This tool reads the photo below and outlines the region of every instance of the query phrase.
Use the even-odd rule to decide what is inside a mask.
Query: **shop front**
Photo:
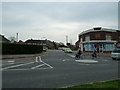
[[[112,43],[108,42],[101,42],[97,43],[99,42],[95,43],[97,42],[94,42],[90,43],[83,43],[84,52],[85,51],[86,51],[90,52],[94,50],[95,48],[98,53],[101,52],[110,52],[115,49],[115,47],[114,43],[110,42]]]

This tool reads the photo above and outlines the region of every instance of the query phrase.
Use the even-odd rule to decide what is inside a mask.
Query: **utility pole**
[[[70,42],[72,46],[72,38],[70,41]]]
[[[68,36],[66,36],[66,46],[68,42]]]
[[[16,33],[16,40],[18,43],[18,33]]]

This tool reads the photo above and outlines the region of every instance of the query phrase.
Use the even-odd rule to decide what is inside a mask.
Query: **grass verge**
[[[98,90],[100,88],[104,88],[102,89],[106,88],[107,89],[108,88],[118,90],[120,90],[120,80],[119,79],[117,80],[113,80],[102,82],[97,82],[90,84],[86,84],[73,86],[64,88],[58,88],[53,90],[65,90],[63,89],[67,90],[71,89],[69,90],[74,90],[79,88],[80,89],[87,89]]]

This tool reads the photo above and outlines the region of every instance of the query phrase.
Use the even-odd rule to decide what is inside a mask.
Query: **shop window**
[[[90,44],[84,44],[84,47],[85,51],[92,51],[92,45]]]
[[[80,41],[82,42],[83,40],[81,37]]]
[[[105,49],[103,50],[107,51],[111,51],[115,48],[114,44],[105,44]]]
[[[86,36],[85,41],[90,41],[90,37],[88,36]]]

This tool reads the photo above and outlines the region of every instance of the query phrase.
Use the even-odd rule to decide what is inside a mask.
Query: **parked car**
[[[62,50],[63,51],[67,48],[65,47],[63,47]]]
[[[64,51],[66,53],[72,53],[72,50],[69,48],[65,48]]]
[[[45,53],[47,51],[44,47],[43,50]]]
[[[47,51],[47,47],[45,46],[43,46],[43,51],[46,52]]]
[[[62,50],[64,48],[60,47],[59,46],[58,50]]]
[[[118,49],[113,50],[111,54],[111,56],[113,60],[118,59],[120,59],[120,48],[116,48]]]

